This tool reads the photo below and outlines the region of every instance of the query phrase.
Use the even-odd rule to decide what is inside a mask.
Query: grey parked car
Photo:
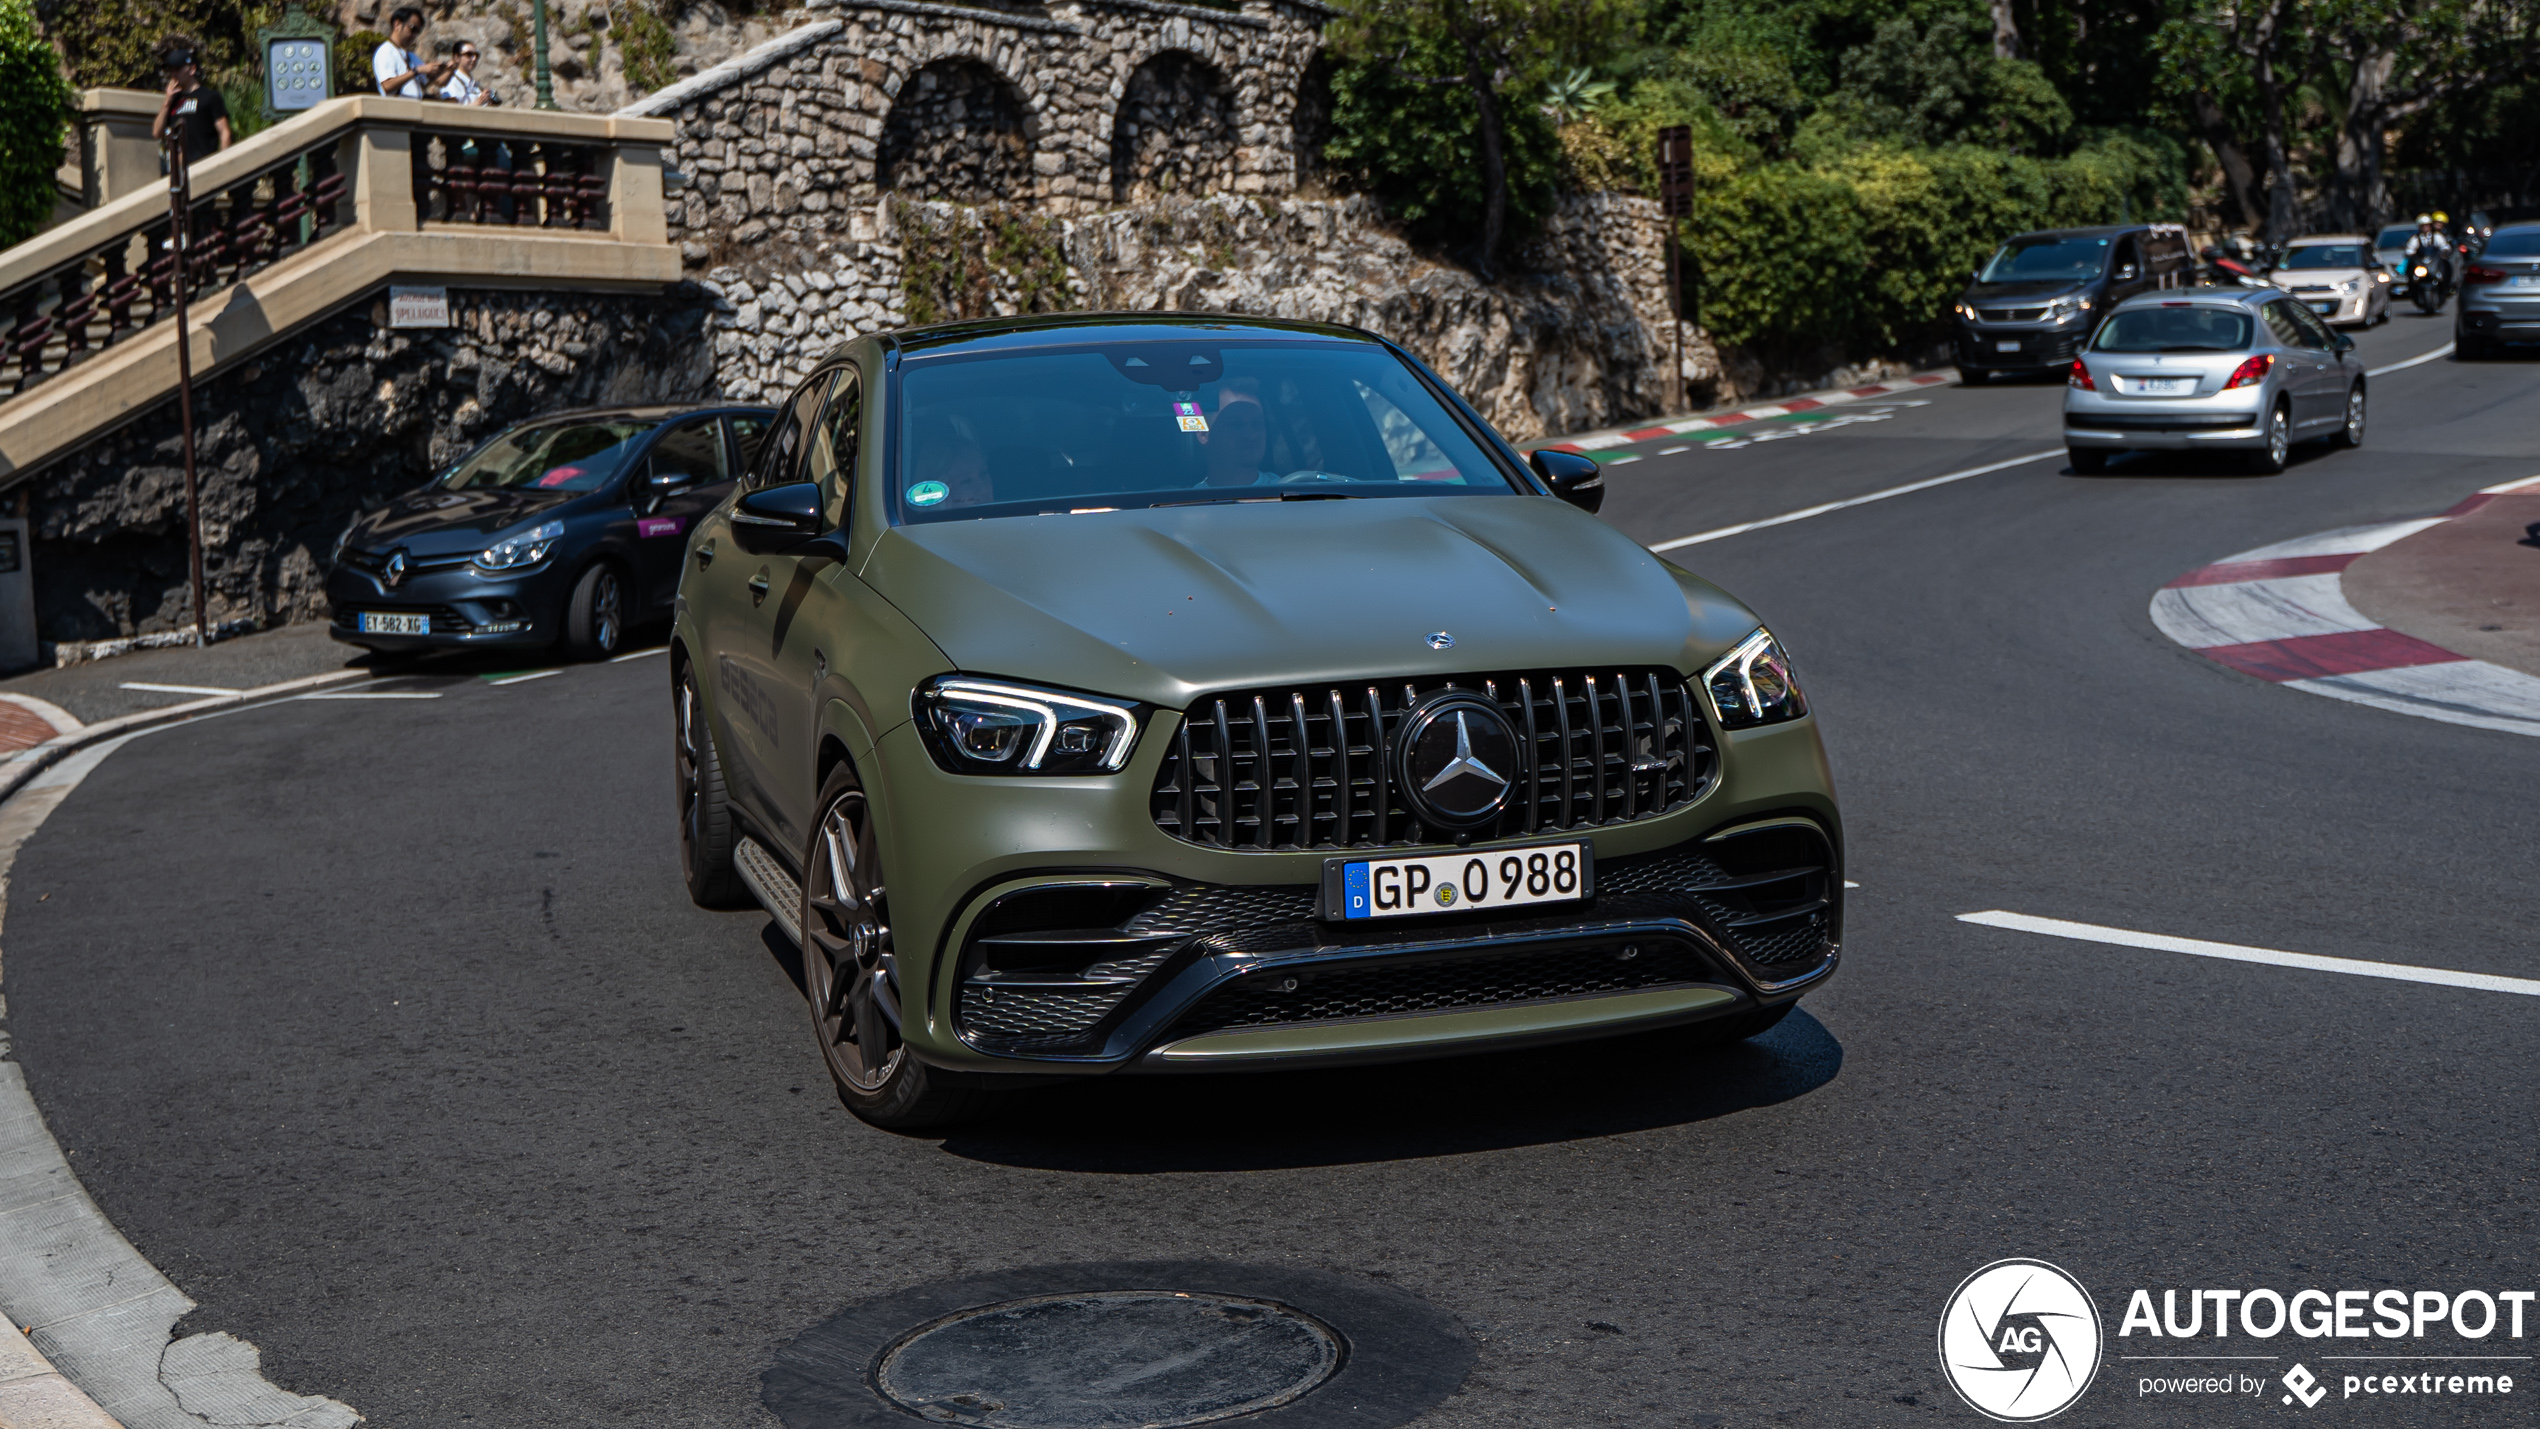
[[[2242,454],[2250,470],[2266,474],[2282,471],[2294,442],[2325,438],[2347,447],[2361,444],[2365,424],[2366,376],[2351,339],[2330,329],[2317,314],[2278,289],[2232,289],[2146,295],[2123,302],[2108,315],[2070,371],[2065,402],[2066,441],[2073,471],[2090,475],[2127,450],[2225,450]]]
[[[2479,255],[2466,264],[2457,308],[2455,341],[2460,357],[2471,359],[2496,355],[2503,344],[2540,342],[2540,223],[2525,223],[2496,228]]]

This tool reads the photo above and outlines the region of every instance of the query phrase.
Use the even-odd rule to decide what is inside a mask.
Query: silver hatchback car
[[[2070,370],[2064,408],[2066,443],[2074,472],[2094,475],[2125,451],[2222,449],[2240,454],[2251,471],[2268,474],[2283,470],[2294,442],[2325,438],[2347,447],[2361,444],[2365,422],[2365,374],[2351,339],[2330,329],[2315,312],[2278,289],[2210,288],[2141,295],[2112,308]]]

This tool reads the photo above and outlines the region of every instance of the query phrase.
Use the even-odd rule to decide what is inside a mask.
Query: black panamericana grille
[[[2046,310],[2044,306],[2029,307],[1976,308],[1981,320],[1991,322],[2016,323],[2036,322],[2044,317]]]
[[[1511,774],[1518,788],[1495,824],[1472,832],[1481,839],[1603,826],[1653,817],[1698,798],[1717,771],[1710,734],[1681,675],[1658,667],[1474,675],[1240,691],[1204,698],[1190,707],[1158,774],[1150,805],[1155,822],[1166,834],[1231,851],[1404,846],[1444,841],[1446,832],[1424,827],[1403,800],[1390,752],[1405,712],[1422,698],[1445,688],[1478,691],[1497,702],[1516,731],[1528,766]]]

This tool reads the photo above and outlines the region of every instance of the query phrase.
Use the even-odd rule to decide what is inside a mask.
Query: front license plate
[[[429,616],[425,614],[407,614],[372,612],[362,612],[359,617],[359,629],[364,633],[375,633],[409,635],[425,635],[429,633]]]
[[[1333,859],[1326,862],[1323,896],[1324,918],[1344,921],[1424,915],[1582,901],[1592,890],[1592,846],[1584,843],[1563,843],[1409,858],[1365,860]]]
[[[2324,315],[2332,315],[2336,312],[2339,305],[2335,302],[2313,302],[2311,305],[2315,312]]]
[[[1996,352],[2016,352],[2020,350],[2021,343],[2016,340],[1998,340],[1995,344]]]

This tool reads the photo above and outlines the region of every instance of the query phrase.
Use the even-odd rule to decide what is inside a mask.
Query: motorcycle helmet
[[[2433,213],[2432,218],[2437,225],[2448,225],[2450,220],[2446,212],[2438,210]]]
[[[2415,220],[2417,226],[2421,228],[2431,225],[2435,220],[2434,215],[2427,213],[2420,213]]]

